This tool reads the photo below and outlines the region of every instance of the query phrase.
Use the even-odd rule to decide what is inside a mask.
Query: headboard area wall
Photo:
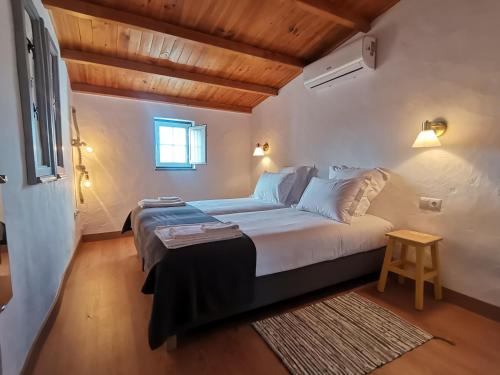
[[[377,70],[373,73],[322,92],[310,91],[304,87],[301,76],[282,89],[278,97],[268,99],[256,108],[252,117],[253,143],[265,139],[272,147],[265,158],[254,158],[253,179],[264,169],[292,164],[316,164],[322,176],[327,177],[327,165],[382,166],[392,170],[392,178],[385,190],[374,203],[369,212],[387,218],[400,227],[407,227],[443,236],[442,266],[445,286],[459,292],[496,305],[500,305],[500,260],[499,256],[500,186],[500,51],[491,45],[491,36],[500,34],[500,25],[494,15],[500,13],[500,3],[495,0],[481,0],[472,4],[467,0],[403,0],[374,22],[371,34],[378,38]],[[448,132],[441,138],[442,147],[418,149],[410,148],[420,129],[420,122],[440,117],[447,119],[449,124]],[[421,196],[443,198],[442,212],[420,211],[418,201]]]
[[[84,153],[84,162],[89,172],[92,183],[92,187],[83,191],[85,203],[79,206],[82,217],[84,234],[92,234],[119,231],[128,213],[142,198],[155,198],[159,196],[179,195],[186,200],[241,197],[250,195],[250,178],[249,173],[251,161],[250,126],[250,115],[173,105],[83,94],[74,94],[74,101],[82,138],[94,148],[92,154]],[[189,120],[199,124],[207,124],[207,165],[199,165],[196,170],[155,170],[154,117]]]

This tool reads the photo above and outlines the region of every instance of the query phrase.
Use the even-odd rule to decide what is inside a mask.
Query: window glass
[[[196,164],[206,164],[206,125],[196,126],[192,121],[156,118],[154,119],[155,131],[155,152],[156,168],[175,169],[194,169]]]
[[[194,125],[191,121],[160,119],[155,119],[156,149],[156,168],[192,168],[193,166],[189,162],[189,147],[188,128]]]
[[[35,157],[39,164],[46,165],[47,161],[47,156],[43,146],[42,145],[42,137],[40,116],[40,112],[38,108],[37,91],[37,82],[35,70],[34,39],[33,27],[31,18],[25,9],[24,14],[25,18],[26,36],[28,47],[28,65],[27,67],[30,96],[32,100],[31,113],[31,118],[33,125],[33,134],[34,142],[33,142]],[[33,49],[29,47],[33,45]]]

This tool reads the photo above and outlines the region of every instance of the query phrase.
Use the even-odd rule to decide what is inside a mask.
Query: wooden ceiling
[[[369,32],[371,21],[395,4],[399,0],[85,0],[42,0],[50,11],[60,45],[62,58],[66,60],[73,91],[158,101],[250,113],[252,108],[270,96],[278,95],[279,89],[302,72],[302,67],[322,56],[359,31]]]

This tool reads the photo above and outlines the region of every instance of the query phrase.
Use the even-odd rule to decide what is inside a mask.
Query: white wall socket
[[[419,208],[425,210],[435,211],[439,212],[441,211],[442,203],[442,199],[433,198],[427,197],[420,197],[419,204]]]

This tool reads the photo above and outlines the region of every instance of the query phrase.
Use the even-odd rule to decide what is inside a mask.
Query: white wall
[[[0,328],[1,366],[5,375],[18,374],[28,351],[54,299],[64,270],[74,249],[78,235],[73,218],[73,183],[71,167],[71,151],[68,118],[68,89],[65,66],[61,64],[61,84],[63,133],[68,179],[42,185],[26,186],[22,125],[14,42],[14,33],[10,0],[0,0],[0,44],[2,53],[0,57],[0,111],[1,115],[0,130],[0,172],[9,176],[9,181],[3,188],[4,205],[9,241],[9,253],[12,273],[13,297],[4,312],[0,314]],[[36,0],[35,4],[45,19],[46,24],[50,24],[48,13],[42,8],[40,0]]]
[[[93,184],[92,188],[84,190],[86,203],[80,207],[84,224],[84,233],[100,233],[120,230],[124,220],[131,209],[136,206],[138,200],[147,197],[156,197],[160,195],[178,195],[187,200],[247,196],[250,192],[250,177],[249,173],[251,161],[250,126],[250,115],[123,99],[75,93],[74,102],[83,139],[94,147],[94,153],[84,155],[84,163],[88,167]],[[154,154],[154,132],[153,117],[178,118],[185,119],[207,124],[208,144],[208,165],[197,166],[197,171],[155,171]]]
[[[376,21],[371,33],[379,39],[378,68],[374,74],[321,93],[307,91],[303,86],[301,76],[282,89],[278,97],[268,99],[256,108],[252,117],[253,141],[268,141],[272,147],[269,157],[254,163],[253,179],[265,168],[271,169],[288,164],[316,163],[322,176],[327,176],[327,166],[333,164],[388,167],[393,171],[392,182],[371,208],[371,212],[391,220],[398,226],[439,234],[445,238],[442,249],[442,268],[445,286],[489,303],[500,305],[500,54],[495,38],[500,34],[500,2],[496,0],[403,0]],[[441,138],[443,147],[431,149],[412,149],[411,145],[419,130],[421,121],[444,116],[449,122],[449,131]],[[443,210],[439,214],[418,210],[418,196],[443,198]]]

